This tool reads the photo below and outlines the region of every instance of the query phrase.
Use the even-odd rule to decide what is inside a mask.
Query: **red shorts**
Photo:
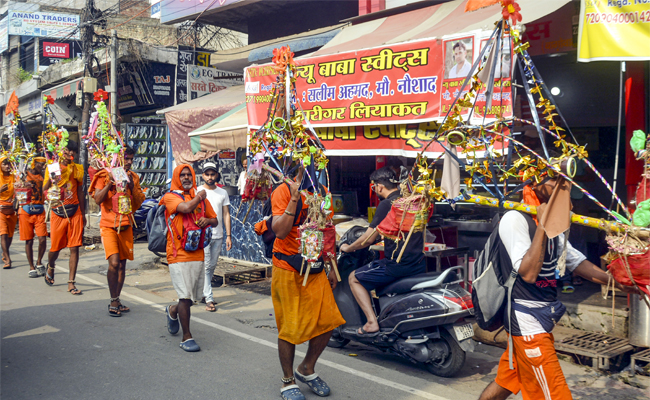
[[[131,227],[121,228],[119,234],[114,228],[100,227],[102,244],[105,250],[105,255],[107,260],[112,254],[119,254],[120,260],[133,260],[133,231]]]
[[[83,232],[84,228],[83,223],[83,216],[79,207],[71,218],[62,218],[58,216],[53,212],[51,213],[50,234],[51,247],[50,251],[55,252],[59,251],[64,248],[79,247],[83,244]]]
[[[13,215],[7,215],[3,213],[0,213],[0,235],[8,235],[9,239],[13,237],[17,221],[17,216],[15,212]]]
[[[45,212],[38,214],[28,214],[25,212],[19,212],[19,223],[20,241],[26,241],[33,240],[35,235],[38,237],[47,237],[47,227],[45,219]]]
[[[542,333],[530,336],[513,336],[513,370],[509,370],[509,349],[504,352],[499,363],[497,375],[495,380],[498,385],[516,394],[521,390],[523,400],[571,400],[572,396],[564,377],[555,351],[553,334],[547,333]]]

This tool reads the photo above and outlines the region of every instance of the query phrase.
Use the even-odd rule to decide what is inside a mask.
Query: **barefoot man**
[[[78,150],[77,143],[70,141],[61,153],[59,161],[60,169],[60,175],[54,171],[51,172],[51,165],[48,165],[44,179],[43,191],[53,190],[53,194],[48,194],[49,199],[59,198],[52,202],[52,210],[50,228],[51,247],[48,256],[48,264],[45,276],[45,282],[51,287],[54,283],[54,274],[55,264],[61,250],[66,247],[70,249],[68,291],[75,296],[83,293],[74,285],[79,257],[79,249],[83,241],[83,232],[86,221],[83,197],[83,187],[84,171],[82,165],[74,163],[74,158]],[[55,174],[54,179],[50,174]],[[52,179],[57,180],[54,184]]]
[[[107,274],[108,285],[111,299],[108,308],[108,312],[111,317],[118,317],[131,310],[122,304],[119,297],[124,283],[126,262],[134,259],[133,250],[133,241],[132,214],[122,214],[113,210],[114,197],[119,195],[112,174],[105,168],[95,174],[89,188],[89,194],[93,196],[96,203],[101,206],[100,231],[106,258],[109,264]],[[124,196],[130,198],[132,211],[139,209],[145,198],[141,188],[138,175],[130,170],[134,159],[135,151],[130,147],[126,147],[124,154],[124,170],[128,173],[129,180],[124,191]]]
[[[3,269],[10,269],[12,265],[9,250],[13,237],[17,220],[17,216],[15,212],[13,203],[15,194],[14,185],[15,178],[12,172],[11,164],[8,157],[4,156],[0,158],[0,167],[1,171],[0,178],[0,237],[2,250],[3,254],[2,259],[4,263]]]
[[[203,294],[205,274],[204,261],[204,243],[200,240],[211,231],[211,227],[216,227],[218,223],[217,216],[209,202],[205,191],[196,192],[196,180],[194,170],[190,164],[181,164],[174,169],[171,185],[172,192],[165,194],[159,204],[166,207],[166,216],[169,225],[166,251],[171,279],[179,300],[177,305],[167,306],[166,311],[167,329],[173,335],[179,331],[179,319],[183,332],[183,336],[179,347],[188,352],[195,352],[200,350],[190,331],[190,308],[193,302],[201,299]],[[192,236],[192,240],[183,240]]]
[[[20,240],[25,242],[25,246],[26,256],[30,266],[29,277],[36,278],[45,274],[45,266],[41,263],[46,249],[47,229],[45,214],[43,190],[43,184],[46,159],[43,157],[35,157],[32,161],[31,169],[27,170],[25,181],[31,190],[31,199],[29,204],[21,206],[18,211]],[[34,236],[38,237],[38,255],[36,265],[34,265],[33,248]]]

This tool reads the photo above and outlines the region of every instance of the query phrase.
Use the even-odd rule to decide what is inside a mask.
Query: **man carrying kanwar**
[[[55,264],[61,250],[66,247],[70,249],[68,291],[74,295],[82,294],[81,290],[77,289],[75,285],[76,274],[79,258],[79,248],[83,243],[83,233],[86,222],[85,213],[85,205],[83,191],[84,170],[82,165],[74,163],[74,158],[78,150],[78,146],[76,142],[69,141],[61,153],[59,159],[60,171],[51,170],[52,164],[48,165],[44,179],[43,190],[48,192],[47,196],[52,208],[50,227],[50,236],[51,246],[48,256],[48,264],[44,279],[47,285],[53,286]]]
[[[562,372],[554,346],[554,338],[551,332],[567,308],[557,298],[557,279],[564,273],[573,273],[598,284],[608,284],[608,274],[587,260],[583,254],[574,249],[564,236],[570,225],[570,183],[560,177],[553,179],[547,177],[538,184],[525,186],[523,194],[524,202],[537,208],[537,215],[534,223],[531,216],[515,211],[508,211],[499,222],[498,233],[515,270],[518,274],[512,292],[512,321],[507,314],[504,325],[512,340],[512,359],[510,359],[510,343],[500,359],[496,379],[488,385],[481,395],[479,400],[502,400],[522,390],[523,399],[542,399],[569,400],[572,396]],[[616,283],[616,288],[633,294],[637,289]],[[529,225],[532,229],[537,223],[532,240]]]
[[[132,211],[139,209],[144,201],[145,196],[140,186],[140,180],[137,174],[131,171],[135,153],[134,149],[127,146],[124,151],[124,167],[129,179],[123,191],[117,188],[112,174],[105,168],[95,174],[88,191],[93,197],[96,203],[101,206],[100,231],[106,258],[108,262],[107,280],[111,299],[108,308],[109,317],[119,317],[124,313],[129,312],[130,308],[123,305],[119,298],[125,279],[126,261],[134,259],[133,248],[134,240],[132,222]],[[114,206],[119,204],[120,197],[125,197],[129,199],[131,204],[130,211],[113,210]]]
[[[20,240],[25,242],[25,248],[26,256],[30,266],[29,278],[37,278],[45,274],[45,266],[41,263],[46,249],[47,231],[46,218],[44,205],[43,184],[46,161],[46,157],[36,157],[32,159],[31,168],[26,171],[25,180],[30,190],[30,199],[29,203],[20,207],[18,211]],[[36,264],[34,266],[33,248],[34,236],[38,237],[38,254]]]
[[[14,189],[15,177],[12,171],[11,163],[7,155],[0,157],[0,168],[1,172],[0,177],[0,234],[1,246],[3,254],[2,259],[4,264],[2,269],[10,269],[12,266],[9,250],[12,242],[17,221],[17,216],[14,209],[15,187]]]
[[[171,185],[171,191],[163,196],[159,204],[167,208],[165,216],[168,222],[167,244],[166,251],[171,279],[179,299],[177,305],[166,306],[166,318],[168,331],[174,336],[179,330],[179,320],[183,331],[180,347],[187,352],[196,352],[200,350],[190,331],[190,308],[193,302],[201,299],[203,294],[205,274],[204,261],[204,247],[209,244],[211,237],[211,228],[218,225],[217,215],[208,201],[206,191],[197,192],[195,172],[190,164],[181,164],[174,169]]]
[[[324,272],[309,274],[306,285],[302,286],[304,277],[299,274],[302,263],[302,257],[299,253],[299,235],[298,228],[307,217],[308,206],[300,190],[304,169],[300,168],[296,181],[290,185],[283,183],[274,190],[271,197],[272,213],[272,229],[276,236],[273,249],[272,298],[278,331],[278,348],[280,361],[283,373],[281,393],[282,398],[288,400],[299,400],[306,399],[295,382],[296,378],[309,386],[312,391],[320,396],[330,395],[330,387],[315,373],[315,364],[330,339],[333,329],[345,323],[337,306],[332,291],[337,282],[334,272],[326,276]],[[309,341],[309,346],[305,358],[294,371],[293,366],[296,345]],[[303,206],[298,208],[299,201]]]

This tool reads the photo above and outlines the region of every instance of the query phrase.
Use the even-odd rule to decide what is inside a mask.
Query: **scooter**
[[[459,266],[450,268],[441,273],[431,272],[403,278],[375,292],[376,296],[372,296],[373,307],[381,330],[375,335],[366,334],[360,335],[356,329],[366,323],[365,316],[352,294],[348,280],[351,272],[373,260],[367,248],[351,253],[338,253],[338,268],[342,279],[335,288],[334,293],[335,300],[346,323],[334,330],[328,347],[341,348],[348,344],[351,340],[398,355],[416,364],[422,364],[433,374],[444,377],[452,377],[462,368],[467,351],[473,351],[474,345],[472,324],[464,320],[473,315],[473,307],[470,294],[458,284],[462,281],[457,272],[464,267]],[[366,231],[365,227],[355,226],[345,233],[341,239],[340,244],[351,244]]]

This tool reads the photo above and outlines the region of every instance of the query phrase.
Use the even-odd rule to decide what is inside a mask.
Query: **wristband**
[[[292,213],[285,210],[284,213],[290,216],[295,216],[295,213]]]

